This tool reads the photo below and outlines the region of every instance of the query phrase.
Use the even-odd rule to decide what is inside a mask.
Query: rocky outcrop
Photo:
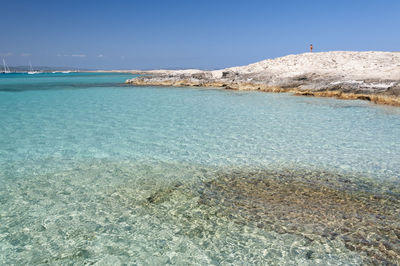
[[[266,60],[245,66],[228,68],[221,70],[210,71],[192,70],[164,70],[150,71],[149,75],[141,76],[125,82],[129,84],[143,86],[191,86],[220,87],[228,89],[245,90],[258,90],[270,92],[289,92],[299,95],[327,97],[335,97],[345,99],[362,99],[384,104],[400,106],[400,53],[396,52],[338,52],[308,53],[297,55],[291,55],[279,58]]]

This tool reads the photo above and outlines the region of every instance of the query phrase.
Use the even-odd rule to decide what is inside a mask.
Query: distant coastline
[[[46,73],[48,72],[61,71],[80,72],[78,71],[84,72],[89,71],[88,69],[84,69],[78,70],[76,68],[61,66],[62,67],[46,66],[32,66],[33,69],[42,72]],[[11,73],[22,73],[27,72],[31,70],[30,66],[10,66],[9,68]]]
[[[370,101],[375,103],[396,106],[400,106],[400,52],[361,52],[333,51],[335,52],[307,53],[265,60],[245,66],[228,68],[219,70],[207,71],[194,69],[182,70],[151,70],[147,71],[133,70],[115,70],[106,72],[127,72],[135,74],[146,74],[148,75],[126,80],[127,84],[139,86],[181,86],[214,87],[237,90],[251,90],[269,92],[286,92],[301,96],[333,97],[341,99],[357,99]]]

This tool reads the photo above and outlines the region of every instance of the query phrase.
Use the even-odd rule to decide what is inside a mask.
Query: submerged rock
[[[378,264],[395,265],[400,263],[400,212],[400,195],[397,190],[386,193],[378,193],[368,189],[370,184],[353,184],[349,181],[344,183],[345,177],[335,176],[324,172],[311,174],[306,172],[240,172],[222,173],[213,180],[206,182],[200,190],[200,204],[219,207],[221,213],[240,223],[253,223],[259,228],[263,228],[281,233],[287,233],[300,235],[312,241],[319,241],[323,242],[336,239],[344,242],[346,247],[350,250],[367,254],[370,259],[369,263]],[[324,185],[321,180],[330,180]]]

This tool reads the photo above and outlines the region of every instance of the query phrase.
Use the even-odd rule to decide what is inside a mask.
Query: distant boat
[[[30,71],[27,72],[27,74],[38,74],[41,72],[37,71],[34,71],[32,66],[31,62],[29,62],[30,66]]]
[[[3,64],[4,70],[1,72],[0,73],[7,74],[7,73],[11,73],[10,69],[9,68],[5,62],[4,58],[3,57]]]
[[[60,73],[67,74],[65,73],[70,73],[73,71],[69,71],[68,70],[64,71],[56,71],[50,72],[54,74],[55,73]]]

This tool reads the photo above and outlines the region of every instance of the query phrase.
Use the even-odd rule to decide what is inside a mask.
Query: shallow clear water
[[[96,73],[72,73],[68,74],[0,75],[0,264],[46,263],[55,264],[78,263],[119,264],[128,263],[151,264],[361,264],[371,261],[396,263],[399,258],[399,218],[400,144],[400,110],[396,108],[375,106],[366,102],[300,97],[290,95],[194,88],[132,87],[121,84],[133,75]],[[358,219],[362,233],[355,235],[342,216]],[[329,209],[337,208],[332,226],[310,217],[329,217]],[[294,204],[299,197],[291,197],[297,193],[314,195],[308,201]],[[297,184],[294,193],[287,190],[292,184]],[[313,215],[306,211],[313,203]],[[281,193],[271,197],[268,191]]]

